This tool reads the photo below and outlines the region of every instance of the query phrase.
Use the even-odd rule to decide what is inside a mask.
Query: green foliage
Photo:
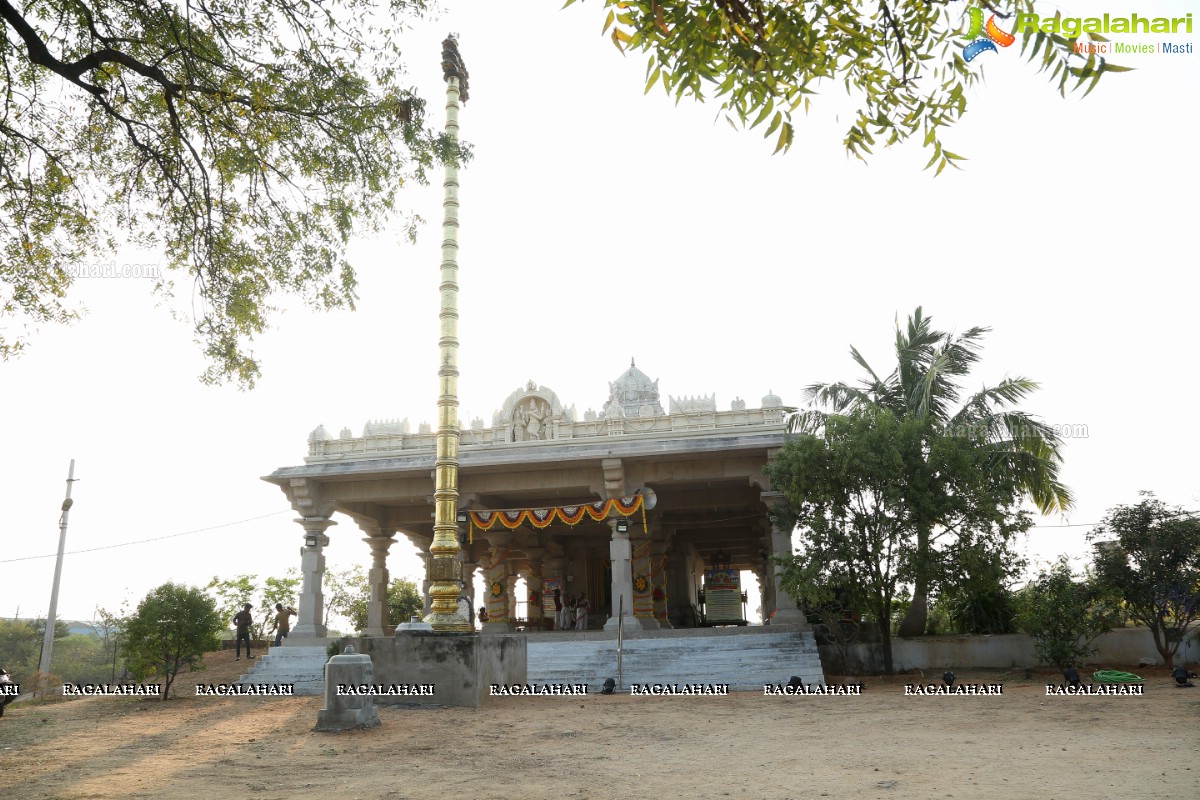
[[[914,583],[913,600],[900,632],[908,637],[924,633],[929,597],[942,575],[956,571],[951,559],[973,545],[998,554],[1007,540],[1033,523],[1020,508],[1020,499],[1029,498],[1045,513],[1070,508],[1070,491],[1059,480],[1060,440],[1055,430],[1014,406],[1038,388],[1037,382],[1017,376],[963,397],[961,384],[979,359],[986,328],[974,327],[957,336],[936,330],[919,306],[902,328],[897,320],[895,339],[896,367],[882,378],[854,346],[849,352],[865,376],[857,383],[814,384],[807,390],[815,408],[791,416],[788,427],[794,431],[817,433],[837,416],[865,409],[883,409],[899,419],[910,420],[920,429],[921,447],[909,450],[893,476],[903,484],[903,514],[916,536],[912,558],[905,566],[905,578]]]
[[[998,541],[957,542],[946,561],[947,571],[939,578],[940,591],[937,605],[947,617],[945,631],[961,634],[1007,634],[1016,632],[1016,602],[1010,587],[1024,569],[1025,563],[1012,549],[1009,541],[1002,539]]]
[[[67,298],[78,268],[114,253],[122,241],[163,252],[164,268],[156,290],[169,297],[176,282],[193,294],[194,333],[209,361],[204,381],[234,380],[251,387],[260,369],[246,345],[267,327],[276,297],[293,294],[316,308],[354,307],[356,279],[345,250],[353,234],[383,229],[394,209],[398,190],[408,181],[425,182],[429,169],[446,160],[461,160],[468,154],[446,135],[426,126],[425,102],[406,85],[399,42],[408,21],[426,13],[426,0],[332,0],[315,4],[296,0],[183,0],[179,3],[56,0],[18,5],[0,0],[0,51],[8,89],[0,99],[0,315],[20,315],[30,323],[67,322],[79,315]],[[0,358],[21,352],[29,338],[0,338]]]
[[[1064,555],[1047,571],[1043,571],[1017,595],[1017,626],[1033,638],[1035,650],[1042,662],[1052,664],[1060,668],[1080,664],[1097,651],[1090,645],[1098,636],[1112,629],[1117,617],[1117,604],[1111,593],[1090,578],[1079,579],[1073,573]]]
[[[124,602],[118,612],[113,612],[97,606],[95,619],[92,625],[93,630],[101,642],[101,655],[109,668],[109,682],[115,682],[117,678],[121,644],[129,614],[127,602]]]
[[[12,674],[17,682],[32,675],[37,670],[38,666],[43,635],[37,628],[34,622],[29,620],[0,620],[0,664]]]
[[[806,433],[788,441],[765,470],[773,483],[784,494],[788,506],[778,515],[777,524],[799,528],[800,551],[778,560],[784,566],[782,586],[806,606],[821,606],[835,600],[851,611],[872,616],[879,628],[885,672],[893,672],[891,648],[891,612],[901,568],[911,547],[901,483],[894,478],[922,444],[922,427],[917,420],[899,418],[885,409],[863,409],[847,415],[828,418],[821,436]]]
[[[395,578],[388,584],[388,602],[389,624],[398,624],[406,622],[414,615],[419,615],[424,609],[424,598],[414,579]]]
[[[248,602],[252,605],[252,616],[254,621],[251,627],[251,635],[254,640],[262,639],[266,628],[274,619],[276,603],[281,603],[285,606],[291,606],[302,581],[294,569],[289,569],[284,577],[266,577],[260,584],[257,575],[240,575],[230,579],[221,579],[215,576],[205,588],[216,599],[219,612],[229,628],[234,628],[232,617],[242,610],[244,604]]]
[[[775,152],[788,149],[794,140],[793,122],[800,109],[807,111],[819,88],[840,84],[859,106],[844,140],[847,151],[862,160],[875,148],[917,138],[933,153],[926,168],[936,167],[937,173],[965,159],[943,147],[942,133],[966,113],[968,91],[982,76],[981,66],[964,62],[966,4],[883,2],[863,4],[840,0],[604,0],[608,11],[603,28],[619,50],[647,52],[646,93],[658,85],[673,98],[720,99],[722,114],[732,126],[765,127],[765,137],[775,137]],[[1087,85],[1085,96],[1104,72],[1123,71],[1098,56],[1072,56],[1074,39],[1060,34],[1023,34],[1022,51],[1049,73],[1062,95]],[[990,0],[984,5],[1002,21],[1035,8],[1035,0]]]
[[[1142,492],[1143,500],[1135,505],[1118,506],[1107,513],[1102,523],[1091,531],[1089,538],[1097,542],[1094,566],[1097,581],[1121,596],[1131,619],[1150,628],[1157,649],[1170,669],[1184,637],[1178,634],[1200,617],[1200,516],[1177,507],[1169,507],[1149,492]]]
[[[355,632],[367,629],[367,608],[370,597],[368,578],[361,567],[357,566],[339,572],[327,570],[324,581],[327,613],[347,618]],[[424,599],[415,582],[404,578],[395,578],[389,583],[387,592],[388,608],[388,619],[384,624],[396,624],[408,621],[412,615],[420,612],[424,606]]]
[[[234,629],[233,617],[243,609],[245,603],[250,603],[253,608],[255,596],[260,592],[256,575],[243,574],[230,579],[221,579],[216,576],[206,585],[205,590],[215,597],[217,609],[226,630]],[[261,639],[265,621],[261,607],[254,615],[254,623],[251,627],[251,635],[254,640]]]
[[[176,675],[185,666],[193,670],[203,669],[203,654],[220,648],[219,632],[226,627],[213,599],[198,588],[166,583],[150,592],[139,604],[136,611],[126,622],[121,650],[131,673],[137,681],[143,681],[154,675],[164,680],[162,699],[167,700]]]

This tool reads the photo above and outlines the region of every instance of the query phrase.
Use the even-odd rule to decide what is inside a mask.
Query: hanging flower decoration
[[[469,511],[469,517],[472,538],[475,527],[486,532],[498,523],[511,531],[526,523],[539,530],[547,528],[556,521],[571,526],[577,525],[586,517],[597,522],[605,520],[613,513],[626,517],[632,516],[641,509],[645,528],[645,516],[644,499],[641,494],[630,497],[616,498],[589,504],[558,507],[480,511]]]
[[[492,597],[497,598],[501,597],[504,593],[504,587],[500,581],[493,581],[490,586],[490,593]]]
[[[653,600],[656,602],[660,602],[665,599],[665,593],[661,587],[655,587],[652,593]]]
[[[535,606],[540,603],[540,597],[539,593],[535,589],[529,593],[529,603]]]
[[[633,580],[633,587],[636,592],[643,593],[647,591],[649,587],[649,581],[645,576],[639,575]]]

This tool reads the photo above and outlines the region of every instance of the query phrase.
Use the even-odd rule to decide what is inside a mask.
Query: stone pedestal
[[[372,696],[349,695],[339,695],[338,690],[339,685],[346,686],[370,685],[374,683],[372,659],[368,655],[355,653],[354,647],[347,647],[345,654],[332,657],[326,664],[325,673],[324,707],[319,711],[315,731],[339,731],[360,728],[367,728],[379,725],[379,718]]]
[[[472,633],[398,631],[393,638],[355,639],[354,646],[372,658],[375,682],[385,685],[414,686],[433,685],[433,693],[384,696],[375,697],[376,702],[381,704],[479,707],[492,684],[524,684],[527,680],[527,660],[526,637],[518,635],[483,636]]]

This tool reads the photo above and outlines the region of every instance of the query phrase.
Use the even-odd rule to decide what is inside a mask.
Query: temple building
[[[611,384],[602,407],[580,415],[551,389],[530,381],[507,396],[488,424],[477,418],[461,429],[458,455],[459,524],[466,598],[482,588],[488,614],[483,631],[550,630],[555,588],[565,597],[586,594],[591,604],[590,628],[614,630],[622,613],[625,629],[652,630],[745,622],[740,610],[715,604],[714,578],[749,570],[757,576],[761,595],[750,600],[771,624],[804,625],[805,619],[789,595],[779,590],[771,556],[790,552],[790,531],[773,528],[769,510],[780,500],[762,470],[785,439],[786,415],[781,399],[769,391],[756,409],[739,399],[718,411],[715,395],[668,399],[665,409],[657,384],[632,363]],[[361,536],[371,557],[367,637],[389,636],[398,620],[386,619],[387,555],[397,537],[405,537],[427,557],[433,534],[435,433],[423,424],[414,433],[407,420],[368,422],[358,437],[346,428],[336,438],[320,426],[310,434],[304,465],[280,468],[263,479],[283,489],[305,532],[301,558],[303,587],[290,643],[297,645],[326,637],[321,582],[329,536]],[[331,529],[335,512],[351,519],[360,530]]]

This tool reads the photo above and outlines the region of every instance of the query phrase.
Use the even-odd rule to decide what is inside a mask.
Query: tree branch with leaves
[[[291,294],[318,308],[353,307],[357,280],[345,250],[354,233],[380,230],[392,217],[399,189],[408,181],[424,182],[431,166],[468,155],[463,148],[425,124],[425,103],[404,81],[399,44],[406,22],[426,13],[426,0],[324,0],[184,0],[179,4],[153,0],[0,0],[0,55],[4,89],[0,97],[0,315],[38,323],[68,322],[79,315],[66,299],[78,267],[123,243],[162,251],[167,268],[156,290],[169,297],[178,283],[192,292],[191,324],[209,363],[202,379],[252,387],[260,369],[247,347],[267,326],[276,299]],[[0,335],[0,358],[13,357],[28,345],[30,334]]]
[[[602,28],[620,51],[647,53],[646,93],[658,84],[673,98],[719,99],[721,115],[734,127],[765,128],[765,137],[775,136],[775,152],[786,151],[793,143],[797,113],[809,110],[814,97],[826,86],[840,84],[858,106],[844,140],[847,152],[864,161],[879,146],[889,146],[915,138],[933,152],[926,168],[954,166],[965,158],[943,147],[943,134],[967,112],[966,91],[982,78],[981,67],[964,59],[967,3],[942,0],[915,3],[812,0],[604,0],[607,14]],[[1095,54],[1078,55],[1073,51],[1077,37],[1039,32],[1022,35],[1022,53],[1049,74],[1062,95],[1086,85],[1085,94],[1092,90],[1103,73],[1126,70]],[[1036,0],[983,0],[982,7],[1002,21],[1034,10]]]

